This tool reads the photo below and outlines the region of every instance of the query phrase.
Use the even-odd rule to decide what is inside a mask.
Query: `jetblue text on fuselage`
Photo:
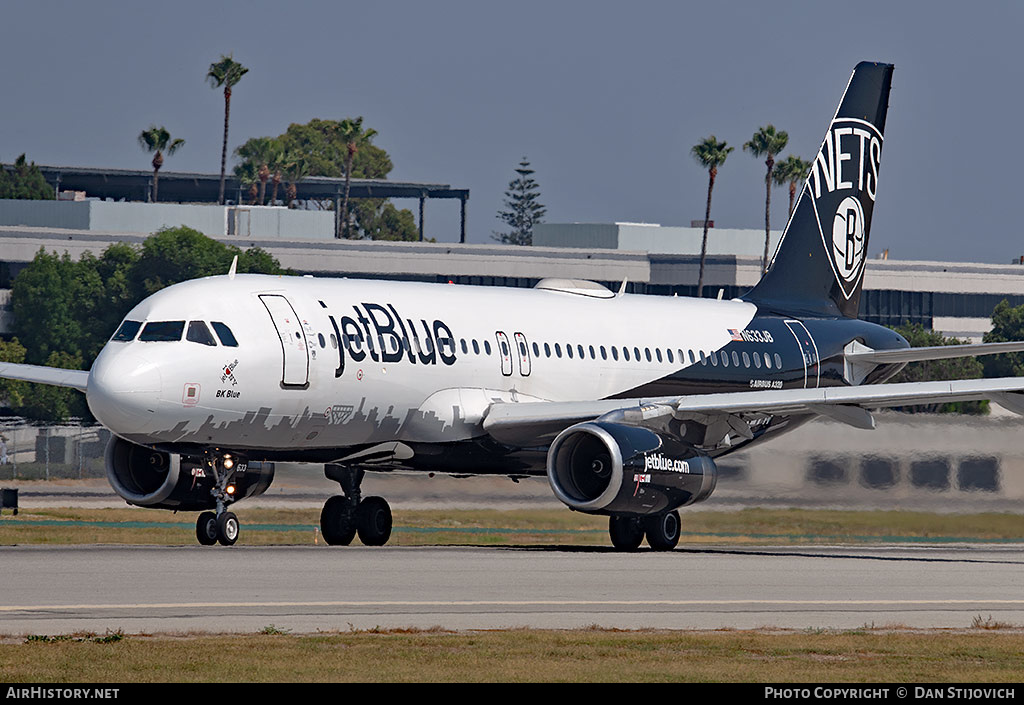
[[[337,319],[332,313],[329,317],[339,343],[339,364],[334,375],[339,378],[344,372],[347,355],[353,362],[361,362],[368,358],[374,362],[395,363],[406,361],[412,364],[436,365],[439,361],[445,365],[453,365],[456,360],[455,338],[447,324],[440,320],[429,322],[425,319],[403,318],[392,304],[364,303],[352,306],[353,316],[344,315]]]

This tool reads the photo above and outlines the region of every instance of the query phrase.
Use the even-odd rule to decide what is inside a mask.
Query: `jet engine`
[[[108,480],[115,492],[130,504],[151,508],[187,511],[211,510],[216,508],[216,500],[211,492],[216,482],[208,459],[183,456],[159,451],[112,436],[105,450],[105,467]],[[216,458],[218,472],[227,473],[234,491],[231,495],[234,501],[263,494],[270,487],[274,474],[274,465],[270,463],[247,462],[242,458],[231,458],[229,462],[225,462],[229,455]]]
[[[564,430],[551,445],[547,457],[547,476],[555,495],[570,508],[591,514],[640,515],[660,514],[707,499],[713,493],[717,480],[717,470],[712,458],[674,438],[647,428],[607,422],[596,421],[577,424]]]

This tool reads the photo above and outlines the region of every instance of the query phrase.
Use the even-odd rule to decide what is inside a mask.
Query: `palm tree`
[[[769,124],[760,128],[754,134],[751,140],[744,144],[743,149],[750,152],[755,158],[764,156],[767,168],[766,177],[765,236],[764,252],[762,262],[762,270],[767,270],[770,232],[770,198],[775,155],[779,154],[786,146],[788,142],[788,134],[784,131],[777,131],[773,125]]]
[[[777,186],[789,185],[789,216],[792,216],[797,184],[806,178],[813,164],[793,155],[790,155],[775,165],[773,179]]]
[[[297,197],[297,182],[310,175],[310,168],[309,161],[301,151],[294,150],[285,153],[283,160],[283,177],[286,181],[285,192],[288,205],[290,208]]]
[[[225,201],[225,176],[229,118],[232,87],[239,82],[248,69],[241,64],[233,60],[232,55],[221,55],[220,61],[211,64],[206,76],[212,88],[218,88],[223,87],[225,104],[224,119],[224,128],[222,148],[219,195],[219,202],[222,206]]]
[[[378,134],[371,128],[363,129],[362,124],[363,117],[353,119],[346,118],[337,125],[337,136],[346,144],[345,165],[345,186],[343,204],[340,225],[342,232],[339,236],[349,238],[348,208],[350,191],[350,181],[355,157],[360,148],[370,143],[371,139]]]
[[[712,192],[718,169],[725,161],[728,155],[734,148],[728,147],[726,141],[719,142],[713,134],[692,147],[691,154],[703,168],[707,169],[709,174],[706,209],[704,223],[697,294],[698,298],[702,296],[708,233],[712,196]]]
[[[241,189],[247,193],[251,205],[256,205],[258,197],[258,186],[259,180],[258,171],[252,162],[244,161],[233,168],[234,175],[238,179]]]
[[[154,171],[153,184],[153,202],[158,201],[158,173],[164,162],[164,151],[169,156],[173,154],[184,145],[185,141],[179,138],[172,141],[170,133],[162,126],[151,126],[148,130],[144,130],[138,137],[139,145],[149,153],[155,153],[152,162]]]
[[[268,164],[271,173],[272,191],[270,201],[270,205],[276,205],[278,190],[283,178],[283,172],[286,165],[284,147],[278,139],[273,140],[273,149],[270,155],[270,160]]]
[[[258,198],[259,205],[263,205],[265,200],[266,186],[271,177],[271,164],[276,164],[280,158],[279,154],[282,150],[280,143],[272,137],[258,137],[250,139],[235,150],[234,154],[242,160],[242,164],[249,164],[254,169],[260,183]]]

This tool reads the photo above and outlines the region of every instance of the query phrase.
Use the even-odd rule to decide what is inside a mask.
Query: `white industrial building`
[[[244,248],[260,246],[297,273],[527,287],[546,277],[593,279],[617,290],[625,279],[628,292],[658,295],[695,295],[702,227],[666,227],[650,224],[545,224],[536,226],[533,247],[480,244],[335,240],[333,215],[330,211],[310,211],[273,207],[102,201],[0,201],[0,307],[14,276],[42,248],[77,257],[87,250],[97,255],[114,242],[140,243],[159,228],[186,225],[219,240]],[[870,259],[867,263],[860,315],[870,321],[893,325],[912,321],[957,337],[979,340],[989,328],[992,309],[1005,298],[1013,305],[1024,304],[1024,265],[909,261]],[[715,229],[709,237],[705,295],[731,298],[742,294],[758,281],[764,242],[763,229]],[[0,333],[9,329],[9,313],[0,308]],[[780,233],[775,231],[770,246],[774,248]]]

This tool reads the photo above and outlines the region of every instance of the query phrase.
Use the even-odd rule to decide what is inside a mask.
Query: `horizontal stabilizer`
[[[0,362],[0,378],[39,383],[72,388],[82,391],[86,391],[89,375],[88,371],[57,368],[24,364]]]
[[[1015,352],[1024,352],[1024,341],[923,347],[888,350],[876,350],[865,348],[844,353],[848,362],[885,364],[900,363],[979,356]]]

